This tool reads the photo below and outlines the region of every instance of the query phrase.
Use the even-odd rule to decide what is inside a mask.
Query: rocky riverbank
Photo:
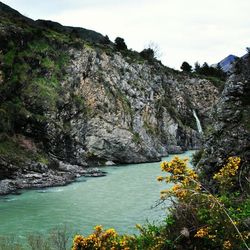
[[[0,180],[0,195],[4,195],[12,193],[19,193],[22,189],[41,188],[66,185],[76,180],[76,178],[83,176],[90,177],[101,177],[106,175],[106,172],[101,170],[97,168],[88,168],[80,166],[74,165],[66,164],[62,162],[58,162],[57,169],[50,169],[47,165],[39,163],[30,164],[26,169],[22,169],[22,171],[16,171],[14,175],[11,176],[11,178],[7,178]]]

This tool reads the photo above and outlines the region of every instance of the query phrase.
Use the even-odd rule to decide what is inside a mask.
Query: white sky
[[[155,42],[160,48],[163,55],[160,58],[165,65],[178,69],[184,60],[193,65],[198,60],[201,64],[205,61],[210,64],[218,62],[229,54],[233,54],[237,56],[241,56],[246,53],[246,47],[250,47],[250,0],[105,0],[6,0],[1,1],[25,15],[33,19],[47,19],[59,22],[64,25],[81,27],[94,30],[108,36],[113,41],[118,36],[124,38],[128,47],[134,50],[141,51],[151,41]]]

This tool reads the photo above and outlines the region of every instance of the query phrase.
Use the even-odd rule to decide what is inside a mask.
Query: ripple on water
[[[157,221],[164,217],[166,209],[160,209],[161,205],[155,209],[151,209],[159,198],[161,190],[167,187],[163,184],[156,181],[157,176],[162,175],[159,162],[155,163],[139,164],[115,167],[104,167],[108,174],[102,178],[88,178],[82,177],[77,179],[77,181],[67,186],[25,191],[20,196],[12,195],[0,198],[0,235],[5,235],[7,232],[12,234],[25,236],[30,232],[48,232],[53,228],[61,224],[65,224],[71,227],[73,231],[86,234],[92,231],[93,227],[97,224],[101,224],[105,227],[114,227],[119,233],[136,233],[137,231],[134,226],[137,223],[144,224],[148,218],[150,222]],[[190,156],[194,152],[188,152],[179,156],[181,157]],[[169,160],[174,156],[170,156],[162,159]]]
[[[63,192],[63,188],[50,188],[48,189],[44,189],[38,190],[35,192],[40,193],[52,193]]]

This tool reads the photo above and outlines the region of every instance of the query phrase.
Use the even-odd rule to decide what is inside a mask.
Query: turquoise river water
[[[160,162],[155,163],[137,164],[126,165],[111,167],[104,167],[104,171],[108,172],[106,177],[92,178],[81,177],[75,182],[67,186],[25,191],[20,195],[11,195],[0,197],[0,235],[13,234],[21,238],[23,238],[30,233],[36,232],[45,234],[52,229],[58,226],[67,225],[71,231],[85,234],[90,232],[95,225],[102,225],[106,228],[113,227],[120,233],[136,233],[135,223],[144,224],[147,219],[152,222],[157,222],[161,220],[166,212],[161,206],[152,208],[160,196],[160,190],[166,188],[166,184],[160,183],[156,180],[157,176],[161,175]],[[182,157],[190,157],[194,151],[189,151],[178,156]],[[162,159],[169,160],[174,156],[170,156]]]

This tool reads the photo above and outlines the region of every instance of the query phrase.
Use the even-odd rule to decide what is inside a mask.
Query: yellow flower
[[[116,229],[111,228],[109,229],[107,229],[105,233],[107,234],[105,235],[112,236],[116,236],[117,234],[115,230]]]
[[[220,171],[213,176],[213,179],[215,179],[221,183],[225,183],[226,182],[230,183],[230,178],[236,175],[237,171],[238,171],[241,160],[240,157],[230,157],[228,158],[228,162],[222,169],[221,167]]]
[[[224,241],[223,245],[223,249],[231,249],[232,245],[230,241],[228,240],[226,241]]]
[[[197,237],[202,238],[208,236],[208,227],[204,227],[206,228],[200,228],[196,233],[194,237]]]
[[[167,167],[167,162],[161,162],[160,166],[162,171],[165,171],[166,165]]]
[[[102,225],[96,225],[94,228],[95,231],[100,232],[102,231]]]
[[[181,187],[181,186],[177,184],[173,186],[172,189],[174,192],[180,189]]]
[[[160,176],[158,176],[157,179],[157,181],[161,181],[160,182],[164,180],[164,177]]]

